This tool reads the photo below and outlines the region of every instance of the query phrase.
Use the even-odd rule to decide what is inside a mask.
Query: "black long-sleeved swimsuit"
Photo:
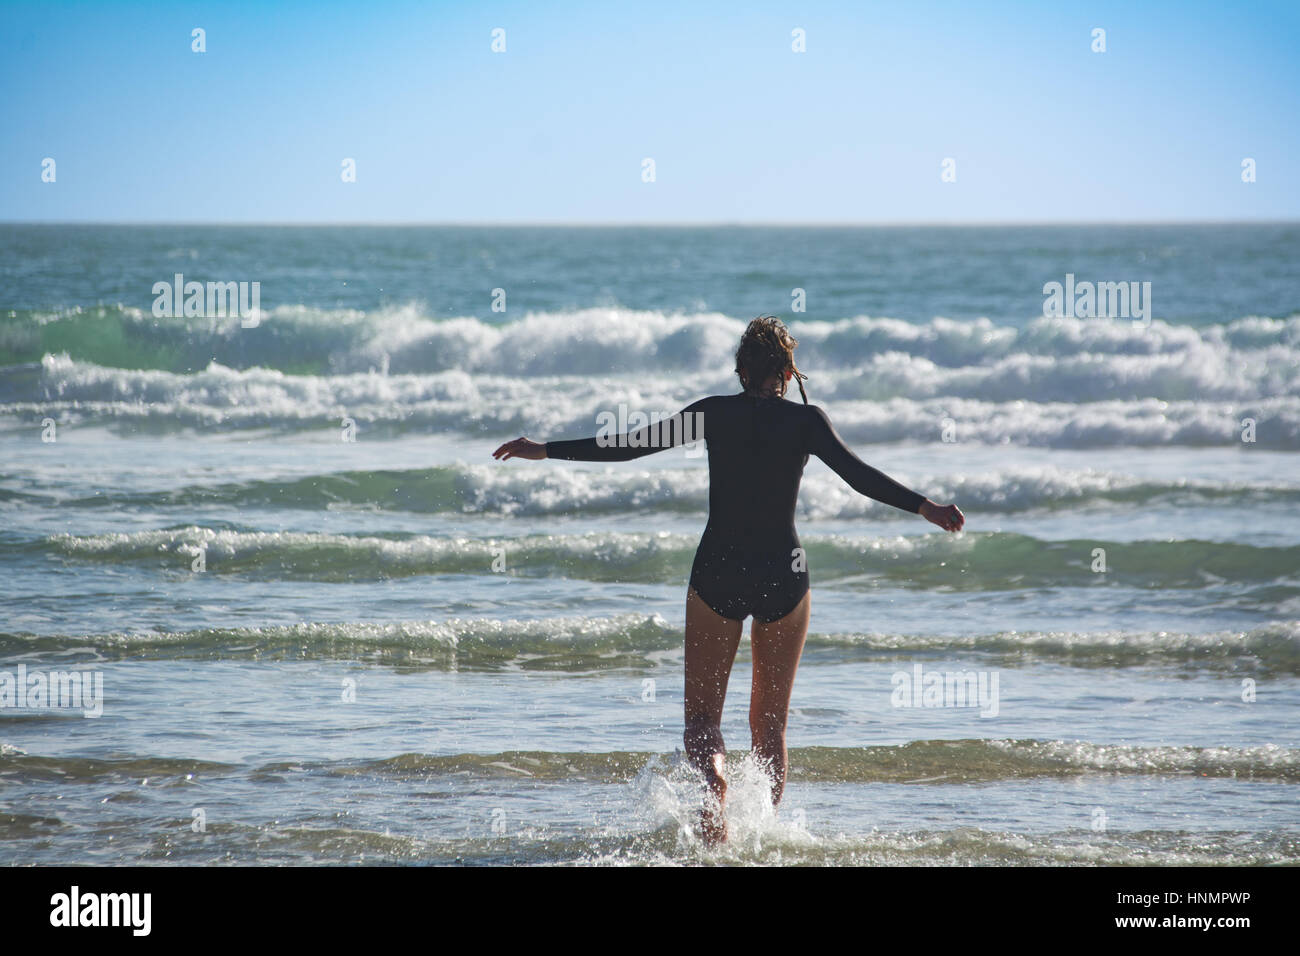
[[[815,454],[860,494],[916,514],[925,498],[860,460],[843,442],[820,407],[795,403],[783,398],[736,395],[706,397],[687,406],[673,418],[623,434],[545,443],[548,458],[590,461],[626,461],[703,437],[706,443],[709,466],[709,516],[690,572],[690,585],[719,616],[740,620],[752,614],[757,621],[772,622],[792,612],[809,588],[808,564],[795,528],[795,509],[802,473],[810,454]]]

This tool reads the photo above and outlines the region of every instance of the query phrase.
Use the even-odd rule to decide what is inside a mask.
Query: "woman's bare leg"
[[[702,836],[706,845],[713,846],[727,839],[724,810],[726,786],[724,775],[725,748],[720,727],[729,676],[742,632],[742,622],[723,617],[714,612],[692,588],[688,588],[685,631],[685,723],[684,742],[688,761],[703,774],[711,798],[701,812]]]
[[[754,755],[772,780],[772,798],[774,807],[780,804],[787,772],[786,725],[793,684],[806,637],[810,613],[810,591],[793,610],[776,621],[764,624],[754,620],[751,631],[753,662],[753,679],[751,695],[750,722]]]

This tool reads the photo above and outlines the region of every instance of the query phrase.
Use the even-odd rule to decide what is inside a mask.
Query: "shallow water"
[[[2,226],[0,250],[0,676],[74,670],[102,678],[102,717],[84,720],[78,707],[0,707],[0,859],[5,862],[826,863],[1273,863],[1299,859],[1300,536],[1300,232],[1295,226],[1241,227],[869,230],[286,229]],[[814,586],[812,626],[790,714],[791,779],[779,814],[764,803],[762,777],[747,759],[748,643],[742,643],[722,728],[732,749],[731,846],[706,852],[691,831],[697,784],[680,762],[683,588],[707,506],[707,464],[680,448],[624,464],[492,462],[491,449],[523,432],[540,440],[594,433],[600,410],[674,411],[703,394],[734,391],[728,355],[747,317],[766,310],[791,320],[811,395],[865,460],[934,498],[961,504],[969,529],[957,537],[857,496],[815,459],[806,471],[798,516]],[[1153,281],[1153,323],[1042,319],[1042,285],[1066,274]],[[261,280],[266,317],[253,329],[232,318],[154,319],[150,286],[181,270],[196,280]],[[928,674],[952,678],[947,700],[899,699]],[[793,286],[807,287],[809,312],[783,312]],[[493,287],[508,289],[507,313],[489,310]],[[1256,442],[1241,442],[1241,419],[1256,419]],[[984,698],[955,697],[968,676]]]

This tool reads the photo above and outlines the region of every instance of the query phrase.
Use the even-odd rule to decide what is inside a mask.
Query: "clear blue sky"
[[[43,1],[0,5],[0,221],[360,222],[865,222],[1136,221],[1300,218],[1300,2],[1229,4],[1182,2],[617,3],[541,2],[156,3]],[[1242,158],[1257,160],[1257,183],[1241,183]],[[207,53],[191,53],[192,28],[206,29]],[[339,179],[344,157],[357,160],[357,183]],[[1106,29],[1107,53],[1091,52],[1093,27]],[[806,30],[807,53],[791,52],[791,30]],[[57,183],[41,183],[43,158],[57,162]],[[505,28],[507,52],[491,52],[491,30]],[[941,183],[941,161],[956,160],[957,182]],[[655,159],[657,182],[641,182],[644,157]]]

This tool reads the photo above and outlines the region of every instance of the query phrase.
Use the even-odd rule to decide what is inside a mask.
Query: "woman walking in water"
[[[594,438],[538,443],[522,437],[502,445],[492,454],[498,459],[627,461],[701,436],[707,444],[709,468],[709,515],[691,570],[687,594],[685,632],[685,749],[690,763],[703,775],[709,795],[701,814],[702,838],[710,847],[726,840],[724,746],[720,726],[728,680],[746,616],[752,616],[753,677],[749,718],[754,756],[771,779],[773,806],[780,802],[787,774],[786,725],[794,678],[807,634],[810,606],[808,565],[793,522],[802,472],[810,454],[816,455],[859,493],[923,517],[947,531],[961,531],[965,518],[955,505],[938,505],[864,463],[842,442],[822,408],[810,405],[792,355],[797,343],[780,320],[766,315],[750,322],[736,352],[736,371],[743,389],[740,394],[706,397],[687,406],[672,423],[702,421],[703,435],[662,423],[601,441]],[[798,382],[802,406],[783,397],[792,377]]]

